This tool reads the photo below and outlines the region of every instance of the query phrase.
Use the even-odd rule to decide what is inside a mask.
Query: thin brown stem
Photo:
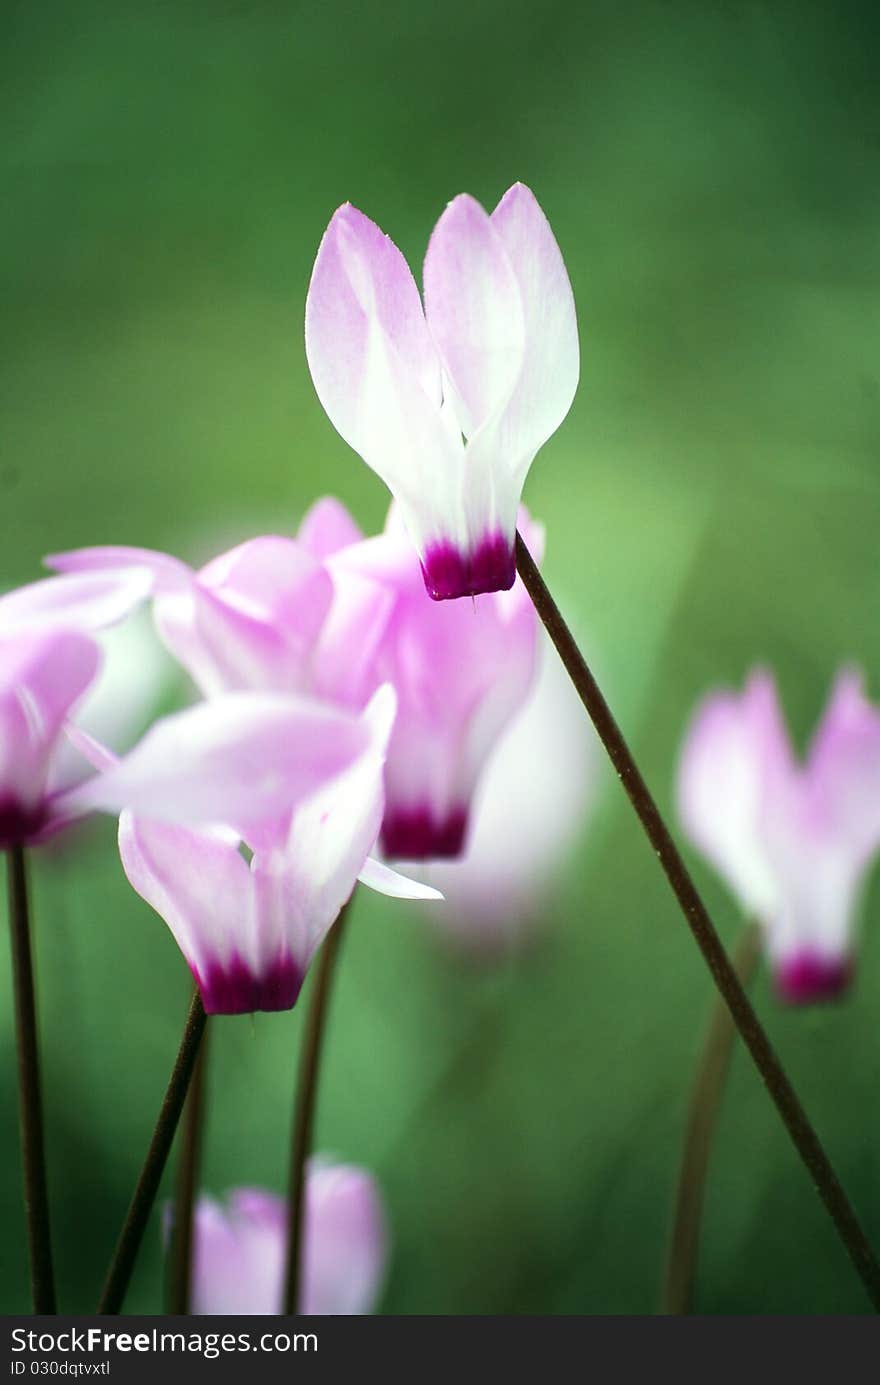
[[[302,1047],[297,1080],[288,1189],[288,1252],[284,1306],[285,1314],[297,1314],[303,1255],[303,1238],[305,1214],[305,1168],[312,1146],[312,1135],[320,1069],[320,1064],[331,986],[348,911],[351,903],[349,899],[323,944],[318,963]]]
[[[663,1285],[663,1313],[688,1314],[697,1263],[702,1213],[713,1138],[721,1106],[737,1028],[724,1001],[717,992],[699,1060],[687,1115],[676,1195],[673,1227]],[[748,986],[757,966],[761,949],[761,929],[756,923],[749,923],[744,931],[732,955],[732,963],[744,987]]]
[[[184,1111],[179,1154],[169,1262],[170,1268],[168,1302],[168,1310],[170,1314],[185,1315],[190,1312],[190,1293],[192,1266],[194,1208],[198,1185],[204,1129],[206,1070],[208,1059],[208,1041],[206,1032],[197,1059]]]
[[[516,537],[517,569],[606,750],[673,891],[703,958],[786,1128],[876,1310],[880,1311],[880,1266],[825,1151],[814,1130],[727,955],[713,923],[617,723],[520,534]]]
[[[152,1137],[116,1247],[97,1310],[99,1314],[108,1315],[120,1313],[185,1101],[206,1023],[206,1017],[200,995],[197,991],[191,1002],[178,1052]]]
[[[54,1315],[57,1311],[53,1269],[43,1123],[37,1017],[31,944],[27,877],[24,848],[14,845],[7,853],[7,880],[17,1054],[20,1134],[33,1313]]]

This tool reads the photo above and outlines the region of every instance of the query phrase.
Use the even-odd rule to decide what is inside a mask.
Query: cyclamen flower
[[[93,681],[100,663],[100,651],[95,641],[80,631],[48,630],[33,634],[0,634],[0,849],[41,841],[68,820],[54,771],[63,741],[65,720]]]
[[[860,674],[848,670],[839,675],[804,764],[796,763],[784,724],[772,675],[753,672],[742,694],[724,691],[708,695],[695,713],[682,750],[678,782],[679,812],[688,835],[721,874],[747,912],[762,923],[779,993],[788,1001],[804,1002],[833,997],[845,988],[851,976],[853,920],[864,873],[880,845],[880,712],[864,698]]]
[[[148,590],[149,575],[134,567],[125,573],[90,574],[41,580],[0,597],[0,849],[42,841],[69,820],[63,792],[68,780],[64,767],[66,748],[63,734],[65,722],[92,686],[101,665],[101,650],[90,633],[122,620]]]
[[[328,561],[333,572],[358,573],[393,594],[392,609],[373,656],[372,677],[377,682],[390,681],[397,691],[398,709],[385,767],[385,808],[381,840],[386,855],[401,858],[457,857],[465,846],[472,798],[488,758],[504,728],[528,696],[536,670],[537,618],[521,581],[511,591],[480,595],[471,603],[437,605],[426,600],[418,564],[393,507],[384,534],[338,550]],[[523,513],[522,522],[536,551],[542,546],[543,532]]]
[[[306,1179],[301,1312],[307,1315],[363,1315],[373,1311],[381,1289],[389,1249],[386,1222],[377,1185],[367,1172],[356,1167],[311,1160]],[[191,1301],[194,1315],[278,1315],[282,1313],[287,1250],[287,1203],[280,1197],[258,1189],[245,1188],[232,1191],[223,1204],[206,1197],[199,1198],[194,1215]]]
[[[388,593],[356,575],[331,575],[324,560],[329,549],[361,536],[342,505],[329,498],[312,507],[296,539],[272,534],[244,542],[195,571],[170,554],[136,548],[104,547],[78,550],[48,558],[49,565],[64,573],[90,576],[149,572],[156,627],[164,643],[207,698],[233,689],[305,693],[362,709],[376,683],[364,682],[375,645],[383,630],[392,603]]]
[[[239,776],[241,808],[226,794],[225,826],[191,827],[186,822],[220,815],[197,810],[188,795],[202,803],[211,774],[207,767],[201,784],[177,786],[185,811],[173,823],[169,797],[177,777],[169,758],[167,782],[161,785],[152,769],[153,797],[142,789],[136,796],[144,806],[141,813],[122,812],[119,834],[120,856],[130,884],[167,923],[194,975],[207,1013],[232,1014],[290,1009],[296,1002],[310,961],[359,879],[372,888],[394,897],[439,899],[438,891],[409,880],[369,857],[381,825],[383,806],[382,767],[395,709],[393,689],[383,686],[360,717],[310,703],[313,744],[294,739],[281,752],[273,773],[277,788],[275,812],[258,820],[248,807],[251,798],[268,806],[272,793],[237,756],[225,756],[220,776],[231,759]],[[83,790],[106,807],[134,801],[140,770],[133,754]],[[244,704],[266,700],[258,694],[238,694]],[[236,696],[228,695],[202,708],[227,706]],[[249,861],[240,852],[242,842],[248,847]]]
[[[399,249],[364,214],[346,203],[332,217],[317,254],[306,305],[306,351],[317,394],[336,430],[390,487],[420,557],[427,591],[436,600],[510,589],[515,577],[514,541],[517,512],[526,475],[537,451],[558,428],[572,404],[579,373],[579,348],[573,295],[560,250],[531,190],[517,183],[507,191],[490,217],[470,195],[457,196],[443,212],[431,236],[424,265],[424,311],[415,281]]]
[[[424,867],[424,877],[444,892],[444,908],[431,913],[430,922],[470,950],[492,952],[518,942],[551,922],[545,907],[562,864],[572,852],[593,805],[598,787],[597,741],[560,660],[544,636],[537,680],[522,708],[512,718],[491,755],[475,796],[470,840],[460,859],[434,862]]]
[[[48,561],[70,573],[153,568],[155,622],[166,644],[208,697],[235,687],[308,691],[346,706],[362,708],[377,687],[388,680],[396,688],[399,710],[386,764],[386,811],[381,840],[388,855],[415,857],[457,855],[464,845],[470,801],[490,748],[528,692],[534,669],[537,618],[520,582],[511,592],[480,596],[472,603],[438,606],[426,600],[418,563],[393,509],[384,535],[364,541],[354,522],[337,500],[320,500],[305,517],[295,540],[272,536],[252,540],[213,560],[197,574],[170,556],[133,549],[90,549],[54,557]],[[543,543],[542,531],[523,514],[522,522],[536,556]]]

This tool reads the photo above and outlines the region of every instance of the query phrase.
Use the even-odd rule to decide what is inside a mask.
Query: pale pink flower
[[[757,918],[765,929],[767,948],[781,996],[797,1003],[836,995],[847,985],[852,969],[854,917],[864,875],[880,844],[880,712],[864,698],[860,674],[847,670],[839,675],[804,764],[796,762],[782,717],[773,676],[763,672],[752,673],[742,694],[726,691],[709,694],[696,711],[683,746],[678,779],[679,812],[688,835],[721,874],[746,913]]]
[[[365,540],[341,504],[329,498],[318,502],[305,517],[296,540],[267,536],[241,545],[195,572],[168,555],[133,549],[87,549],[49,559],[54,565],[79,575],[151,568],[154,576],[154,615],[161,637],[208,697],[235,688],[309,692],[342,705],[360,708],[383,682],[391,682],[397,693],[398,715],[387,757],[383,849],[392,856],[457,856],[465,842],[470,801],[490,749],[528,693],[534,670],[538,621],[520,581],[510,592],[487,594],[467,603],[440,606],[427,600],[417,560],[393,506],[384,535]],[[533,551],[539,555],[544,536],[523,511],[521,521]]]
[[[412,899],[439,899],[438,891],[409,880],[370,857],[384,813],[383,765],[394,713],[393,689],[381,687],[360,717],[316,702],[283,699],[264,694],[228,694],[157,725],[133,752],[72,795],[76,804],[109,809],[132,805],[120,818],[119,849],[128,881],[168,924],[199,986],[206,1012],[230,1014],[289,1009],[296,1003],[309,963],[359,880],[383,894]],[[203,750],[195,757],[190,744],[192,721],[198,722]],[[227,728],[236,714],[243,726],[232,741]],[[216,754],[210,754],[210,733],[217,737]],[[191,826],[215,820],[223,826]],[[244,715],[252,725],[245,736]],[[266,735],[258,737],[262,718]]]
[[[300,1312],[307,1315],[364,1315],[373,1311],[381,1291],[388,1255],[388,1230],[378,1187],[365,1169],[313,1159],[307,1169]],[[206,1197],[199,1198],[194,1216],[191,1303],[195,1315],[278,1315],[282,1314],[287,1250],[287,1204],[280,1196],[258,1189],[243,1188],[231,1191],[222,1203]]]
[[[573,296],[563,260],[546,218],[529,188],[517,183],[507,191],[490,217],[472,197],[460,195],[449,204],[432,232],[424,267],[424,308],[415,282],[401,253],[371,220],[347,203],[336,211],[320,244],[306,304],[306,352],[318,396],[335,428],[392,490],[421,561],[427,590],[435,600],[509,589],[515,578],[514,533],[523,485],[534,455],[560,425],[572,404],[579,373],[579,348]]]
[[[599,770],[598,743],[578,697],[547,636],[542,637],[538,678],[522,708],[512,717],[491,754],[474,799],[472,828],[467,846],[460,859],[426,863],[419,873],[444,893],[444,908],[430,912],[429,922],[471,950],[491,952],[519,942],[553,923],[547,912],[555,881],[583,832],[598,790]]]
[[[491,751],[510,720],[527,698],[535,675],[538,622],[531,602],[519,579],[510,591],[479,595],[467,603],[433,603],[426,598],[418,562],[393,506],[384,534],[341,548],[328,561],[333,573],[355,573],[380,586],[392,596],[391,612],[374,652],[371,675],[374,682],[390,681],[397,691],[398,711],[388,751],[385,774],[386,800],[381,840],[386,855],[406,858],[457,857],[465,847],[472,799]],[[535,551],[540,551],[544,534],[522,511],[521,522]]]
[[[362,708],[374,685],[365,690],[365,677],[391,605],[388,594],[359,576],[333,579],[324,561],[324,545],[345,542],[358,532],[341,505],[328,499],[313,507],[297,539],[273,535],[251,539],[222,554],[197,571],[168,554],[135,548],[101,547],[54,555],[46,561],[58,570],[80,578],[149,573],[155,623],[161,639],[207,698],[234,689],[304,693]]]
[[[102,666],[102,655],[94,633],[124,619],[149,591],[149,573],[133,567],[124,572],[90,573],[44,579],[0,596],[0,848],[42,841],[68,820],[63,793],[69,782],[68,749],[63,733],[67,718],[82,708]]]

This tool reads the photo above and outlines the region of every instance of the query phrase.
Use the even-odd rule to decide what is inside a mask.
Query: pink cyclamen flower
[[[100,661],[100,649],[92,638],[77,630],[45,629],[33,634],[0,632],[0,849],[40,841],[68,820],[55,770],[64,742],[65,721],[96,676]]]
[[[272,534],[246,541],[195,571],[170,554],[135,548],[105,547],[79,550],[47,558],[49,565],[71,576],[108,577],[149,572],[155,622],[160,638],[207,698],[234,689],[306,693],[354,707],[363,707],[376,683],[368,680],[369,663],[390,611],[391,595],[356,574],[331,574],[324,560],[328,550],[360,536],[356,527],[340,503],[328,498],[313,506],[296,539]]]
[[[388,1253],[388,1233],[379,1190],[370,1175],[360,1168],[311,1160],[306,1179],[301,1312],[307,1315],[363,1315],[373,1311],[381,1290]],[[282,1314],[287,1250],[287,1204],[281,1197],[258,1189],[245,1188],[232,1191],[223,1204],[206,1197],[199,1198],[194,1217],[192,1280],[192,1312],[197,1315],[278,1315]]]
[[[721,874],[747,912],[762,922],[778,990],[787,1001],[804,1002],[832,997],[844,989],[851,977],[853,920],[863,876],[880,843],[880,712],[864,698],[860,674],[848,670],[839,675],[804,764],[796,762],[781,714],[774,679],[765,672],[752,673],[742,695],[727,691],[710,694],[697,709],[686,737],[679,767],[678,790],[680,815],[688,835]]]
[[[424,310],[415,281],[401,253],[373,222],[348,203],[337,209],[322,239],[311,279],[306,308],[306,351],[317,394],[335,428],[392,490],[419,555],[428,592],[436,600],[509,589],[515,578],[514,535],[523,484],[534,456],[562,422],[572,403],[579,375],[579,350],[574,300],[563,260],[546,218],[529,188],[515,183],[489,216],[471,196],[459,195],[449,204],[432,232],[424,267]]]
[[[510,591],[484,594],[467,603],[433,603],[426,599],[417,559],[392,507],[384,534],[339,549],[328,561],[332,571],[360,574],[393,595],[391,612],[372,658],[373,681],[390,681],[397,691],[398,709],[385,767],[385,809],[381,840],[386,855],[401,858],[457,857],[465,847],[472,798],[489,755],[508,722],[527,698],[536,671],[537,617],[520,580]],[[542,547],[544,533],[523,513],[521,521],[536,551]]]
[[[133,567],[124,573],[84,574],[45,579],[0,596],[0,848],[38,842],[55,832],[68,818],[62,790],[66,787],[64,725],[93,683],[101,665],[101,651],[91,633],[121,621],[149,590],[149,574]]]
[[[562,864],[572,852],[595,800],[599,770],[596,737],[560,660],[545,635],[541,643],[538,678],[521,709],[512,718],[490,756],[474,800],[472,829],[467,847],[459,860],[432,862],[424,868],[424,878],[443,891],[444,909],[431,912],[431,923],[469,949],[490,953],[514,945],[552,922],[545,907]]]
[[[393,508],[385,534],[367,541],[339,502],[326,497],[306,514],[296,539],[268,536],[240,545],[196,573],[170,556],[133,549],[87,549],[49,559],[53,565],[79,575],[153,565],[155,622],[164,641],[206,695],[241,687],[280,691],[303,690],[360,709],[381,683],[391,681],[397,693],[398,716],[388,753],[383,848],[391,855],[417,857],[458,855],[464,845],[470,799],[488,753],[509,718],[527,695],[534,669],[537,618],[520,582],[510,592],[479,596],[471,603],[437,605],[427,600],[417,560]],[[543,544],[543,532],[523,514],[522,522],[536,557]]]
[[[309,703],[311,745],[294,733],[265,772],[272,783],[263,782],[256,759],[227,748],[214,766],[203,763],[186,783],[173,767],[175,746],[170,738],[163,755],[145,738],[149,761],[143,769],[135,752],[80,791],[79,797],[106,807],[136,805],[120,817],[119,849],[128,881],[168,924],[197,982],[207,1013],[232,1014],[290,1009],[295,1003],[311,960],[358,881],[393,897],[439,899],[438,891],[407,879],[369,857],[383,817],[382,769],[396,704],[392,688],[381,687],[361,716]],[[204,720],[206,709],[215,708],[225,722],[231,704],[267,704],[265,694],[231,694],[197,708]],[[214,816],[228,825],[192,827],[186,824]],[[237,772],[240,804],[224,776]],[[217,781],[224,781],[222,815]],[[158,767],[167,763],[168,775],[164,781]],[[240,851],[242,842],[248,847],[248,861]]]

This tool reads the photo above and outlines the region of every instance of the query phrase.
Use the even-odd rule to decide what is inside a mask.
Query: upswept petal
[[[864,677],[858,669],[845,669],[837,677],[823,717],[812,741],[805,769],[811,813],[857,866],[873,855],[880,845],[880,711],[864,696]]]
[[[431,539],[463,536],[461,485],[464,456],[460,433],[454,420],[443,421],[439,362],[425,322],[417,289],[401,253],[367,217],[346,204],[335,213],[321,243],[311,281],[306,308],[306,351],[316,391],[333,425],[401,501],[412,537],[421,554]]]
[[[334,497],[326,496],[313,503],[304,516],[297,532],[297,542],[316,558],[322,561],[350,544],[358,542],[363,538],[362,532],[344,505]]]
[[[511,719],[490,757],[474,799],[473,822],[467,849],[461,859],[433,862],[426,866],[426,877],[444,891],[445,906],[427,915],[431,923],[473,951],[494,951],[514,945],[537,929],[551,926],[554,912],[547,909],[561,866],[580,836],[598,788],[599,773],[598,746],[579,699],[546,634],[540,632],[540,668],[536,683],[520,711]]]
[[[367,887],[388,897],[411,900],[441,900],[445,897],[439,890],[432,886],[417,881],[395,870],[372,856],[368,856],[358,876],[358,880]]]
[[[383,847],[389,855],[406,858],[459,854],[462,848],[470,799],[487,754],[511,714],[525,697],[535,670],[537,619],[521,583],[510,592],[477,597],[473,604],[426,602],[417,562],[394,521],[385,534],[350,547],[338,556],[338,563],[387,585],[395,594],[395,607],[376,657],[374,677],[392,682],[398,691],[398,711],[386,764],[386,807],[383,825]]]
[[[306,1190],[303,1295],[302,1312],[320,1315],[364,1315],[373,1311],[380,1293],[389,1251],[389,1235],[381,1199],[375,1182],[364,1169],[314,1160],[310,1162]]]
[[[3,635],[0,639],[0,845],[8,845],[35,837],[46,825],[52,813],[47,798],[47,785],[53,756],[66,716],[88,688],[100,665],[100,651],[95,641],[82,632],[52,629],[29,635]]]
[[[532,191],[518,182],[505,192],[490,219],[505,249],[519,288],[525,327],[525,347],[522,368],[501,425],[502,456],[521,484],[533,456],[558,428],[571,407],[578,384],[580,364],[576,312],[571,285],[559,247],[548,222]]]
[[[364,733],[363,749],[343,773],[311,795],[293,814],[286,843],[276,851],[260,852],[254,858],[253,869],[261,934],[259,947],[267,957],[276,952],[285,940],[304,970],[352,892],[379,833],[383,810],[383,766],[396,709],[394,688],[386,684],[376,692],[360,720]]]
[[[765,920],[774,916],[779,906],[778,888],[761,829],[761,817],[764,812],[776,813],[776,805],[788,794],[793,767],[790,746],[781,716],[775,685],[769,674],[757,673],[751,677],[742,696],[726,691],[709,694],[700,704],[690,723],[680,757],[677,789],[679,816],[688,835],[721,874],[745,908]]]
[[[46,566],[59,573],[71,574],[78,573],[121,572],[134,569],[146,569],[152,576],[151,586],[154,592],[177,589],[188,584],[193,572],[185,563],[161,551],[136,547],[115,545],[85,548],[47,556],[44,561]]]
[[[449,204],[437,222],[430,239],[424,265],[425,314],[453,390],[456,410],[463,431],[468,438],[508,404],[521,373],[526,347],[524,315],[519,286],[503,242],[490,217],[475,199],[462,193]]]
[[[387,1261],[389,1236],[380,1196],[374,1180],[362,1169],[312,1158],[306,1174],[301,1313],[312,1315],[360,1315],[372,1312],[378,1298]],[[276,1315],[282,1312],[287,1242],[287,1203],[277,1195],[253,1188],[233,1189],[224,1205],[204,1196],[198,1200],[194,1225],[192,1309],[196,1315]]]
[[[0,632],[9,634],[19,631],[28,633],[52,629],[95,631],[120,623],[137,605],[148,598],[153,586],[153,574],[142,565],[110,572],[88,572],[45,578],[0,596]]]
[[[132,751],[105,773],[74,790],[67,797],[73,809],[117,811],[129,808],[140,815],[179,823],[224,822],[247,836],[255,823],[269,821],[290,812],[296,803],[346,768],[363,751],[370,738],[364,723],[351,715],[309,699],[250,693],[231,693],[170,716],[156,723]]]
[[[333,600],[333,584],[325,568],[293,539],[267,535],[247,542],[213,560],[197,574],[192,588],[191,621],[179,622],[185,609],[178,597],[157,606],[157,622],[168,640],[173,640],[178,658],[188,656],[190,671],[204,679],[204,667],[210,668],[209,686],[203,691],[255,689],[307,691],[312,654]]]
[[[206,1008],[212,1011],[212,985],[218,972],[228,974],[235,965],[254,972],[256,959],[254,953],[253,893],[250,871],[236,844],[225,831],[195,830],[167,823],[147,820],[124,811],[119,822],[119,851],[125,873],[132,887],[166,922],[203,992]]]

